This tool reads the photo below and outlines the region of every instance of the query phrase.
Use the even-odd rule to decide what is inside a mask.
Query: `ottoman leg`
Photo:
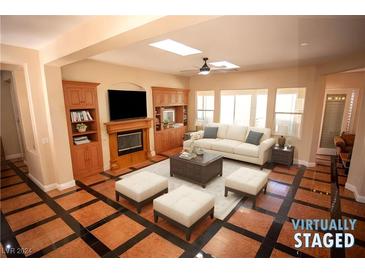
[[[155,210],[154,213],[154,222],[157,223],[158,221],[158,216]]]
[[[137,206],[136,204],[137,213],[141,213],[141,210],[142,206],[138,204]]]
[[[211,219],[215,218],[214,217],[214,207],[211,211],[210,216]]]
[[[227,197],[228,195],[228,190],[225,186],[225,192],[224,196]]]
[[[256,209],[256,197],[254,197],[253,205],[253,209]]]
[[[186,241],[190,241],[191,235],[191,229],[188,229],[186,232]]]
[[[267,183],[264,188],[264,194],[266,194],[267,187]]]
[[[116,201],[119,201],[119,196],[118,192],[115,192]]]

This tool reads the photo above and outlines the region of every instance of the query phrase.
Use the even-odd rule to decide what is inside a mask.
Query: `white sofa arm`
[[[275,143],[275,139],[274,138],[270,138],[265,140],[259,145],[260,155],[272,147]]]

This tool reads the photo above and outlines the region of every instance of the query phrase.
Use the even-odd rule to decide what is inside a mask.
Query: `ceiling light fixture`
[[[216,61],[218,62],[214,62],[208,63],[211,65],[218,68],[225,69],[234,69],[239,68],[239,66],[234,64],[227,61]]]
[[[306,42],[302,42],[301,44],[300,42],[300,46],[304,47],[309,45],[310,44]]]
[[[170,39],[166,39],[161,41],[149,44],[150,46],[158,48],[167,51],[183,56],[186,56],[201,53],[201,51],[197,49],[188,46]]]
[[[207,62],[208,58],[204,57],[206,58],[203,58],[204,62],[203,66],[200,69],[198,74],[201,75],[208,75],[210,72],[210,68],[207,64]]]

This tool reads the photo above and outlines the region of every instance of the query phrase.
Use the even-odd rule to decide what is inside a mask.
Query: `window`
[[[249,90],[225,90],[221,91],[221,103],[220,122],[228,124],[235,124],[247,126],[265,127],[266,123],[267,97],[267,89],[251,89]]]
[[[214,112],[214,91],[197,91],[197,120],[204,123],[208,123],[213,122]]]
[[[301,134],[301,130],[302,118],[304,110],[305,93],[306,89],[304,88],[279,88],[276,93],[275,116],[275,134],[296,137],[300,138]]]

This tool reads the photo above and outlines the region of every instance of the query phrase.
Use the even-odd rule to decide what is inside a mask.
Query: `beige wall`
[[[356,136],[351,160],[351,164],[347,182],[346,183],[346,188],[350,189],[350,190],[354,191],[356,199],[361,202],[365,203],[365,167],[364,163],[365,147],[365,123],[359,123],[356,131]],[[365,117],[365,96],[363,96],[360,105],[360,117]]]
[[[43,69],[40,63],[39,52],[34,50],[11,46],[1,44],[1,51],[0,62],[7,64],[17,65],[22,67],[24,71],[27,97],[34,136],[34,148],[29,155],[27,161],[29,168],[29,174],[44,190],[48,189],[47,185],[51,185],[55,183],[55,167],[53,163],[52,153],[50,145],[52,134],[50,133],[51,127],[50,123],[47,91],[45,86]],[[23,123],[26,123],[26,121],[21,117]]]
[[[71,158],[68,135],[66,116],[64,101],[62,86],[62,80],[61,69],[57,67],[45,66],[45,73],[46,83],[49,101],[50,115],[53,136],[51,146],[54,165],[58,167],[55,170],[55,180],[59,183],[69,183],[74,181],[73,176]]]
[[[109,146],[108,135],[104,123],[109,121],[109,115],[107,93],[107,89],[112,88],[121,87],[131,85],[141,87],[147,91],[147,109],[148,117],[153,117],[152,95],[151,86],[159,86],[179,88],[189,88],[189,83],[188,78],[134,68],[127,67],[89,60],[85,60],[62,67],[62,78],[65,80],[70,80],[92,82],[101,83],[98,87],[98,93],[99,111],[101,127],[103,155],[104,169],[108,169],[110,156],[109,151]],[[153,129],[150,129],[150,141],[151,149],[154,150],[154,140]]]
[[[1,135],[4,148],[5,156],[7,159],[21,157],[22,155],[22,150],[17,128],[16,123],[15,109],[13,103],[14,94],[12,74],[10,71],[1,71],[1,90],[0,88],[1,96]]]
[[[263,88],[268,89],[267,127],[273,128],[274,122],[275,94],[277,88],[294,87],[306,87],[306,94],[305,107],[303,119],[302,135],[300,139],[291,137],[286,139],[296,147],[295,158],[301,161],[305,161],[302,163],[310,162],[310,151],[312,136],[312,122],[315,118],[314,114],[318,106],[316,103],[319,92],[316,87],[317,75],[317,70],[313,65],[306,67],[299,67],[269,70],[223,74],[212,74],[206,77],[200,76],[193,76],[190,80],[190,87],[191,91],[190,98],[189,119],[190,129],[193,129],[195,121],[196,111],[195,92],[199,90],[214,90],[217,98],[215,108],[215,118],[218,123],[220,107],[219,100],[220,90],[233,89],[246,89]]]

